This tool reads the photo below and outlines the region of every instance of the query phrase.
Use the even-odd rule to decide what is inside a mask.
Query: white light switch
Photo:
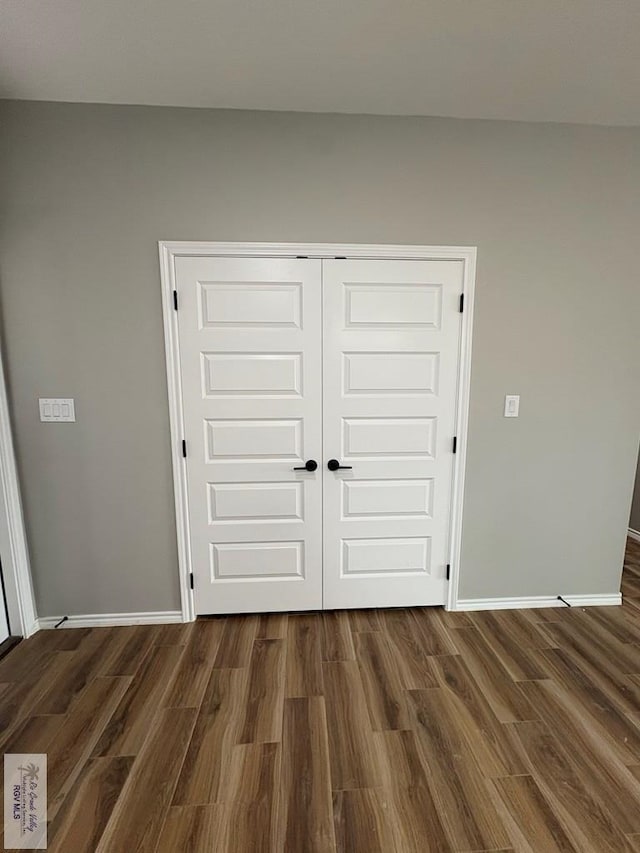
[[[40,421],[45,422],[75,422],[75,417],[74,400],[71,398],[39,398]]]
[[[519,395],[506,395],[505,398],[504,417],[510,417],[517,418],[519,415],[519,407],[520,399]]]

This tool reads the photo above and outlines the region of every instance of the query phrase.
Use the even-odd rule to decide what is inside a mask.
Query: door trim
[[[345,258],[354,259],[441,260],[458,260],[464,263],[463,284],[464,306],[460,344],[458,382],[456,398],[456,424],[457,450],[454,462],[450,524],[450,573],[446,609],[456,611],[459,607],[458,597],[470,388],[473,320],[477,247],[321,243],[276,243],[159,241],[159,254],[165,345],[172,460],[177,536],[179,581],[183,621],[193,621],[195,617],[194,597],[189,581],[192,570],[189,535],[186,471],[182,449],[184,430],[178,325],[173,293],[176,288],[175,259],[181,256],[274,257],[304,257],[322,259]]]
[[[31,575],[30,563],[12,432],[3,361],[0,351],[0,515],[0,551],[10,633],[26,638],[35,633],[38,629]]]

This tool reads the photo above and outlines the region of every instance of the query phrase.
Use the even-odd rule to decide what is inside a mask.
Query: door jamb
[[[177,536],[179,577],[182,615],[185,622],[195,620],[194,596],[189,581],[192,569],[189,534],[185,460],[182,453],[184,430],[180,368],[180,352],[177,316],[174,306],[174,293],[176,289],[175,258],[181,256],[272,257],[303,257],[323,259],[344,258],[353,259],[442,260],[461,260],[464,266],[463,279],[464,307],[459,352],[458,385],[456,399],[456,425],[457,451],[454,459],[450,527],[449,561],[451,565],[446,610],[457,610],[461,552],[464,486],[466,465],[476,261],[477,247],[315,243],[268,243],[159,241],[159,250],[169,409]]]

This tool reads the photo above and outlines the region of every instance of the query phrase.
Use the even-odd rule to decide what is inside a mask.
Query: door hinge
[[[173,300],[174,310],[178,311],[178,295],[177,290],[173,289]]]
[[[182,453],[183,457],[187,458],[187,449],[186,440],[183,439],[182,442]]]
[[[193,573],[190,573],[190,589],[193,590],[194,588],[194,577]]]
[[[464,293],[461,293],[459,299],[459,312],[463,314],[464,306]]]
[[[453,439],[453,453],[455,454],[457,451],[457,436],[454,436]]]
[[[451,567],[450,564],[447,564],[446,569],[446,579],[449,580],[450,580],[450,571]]]

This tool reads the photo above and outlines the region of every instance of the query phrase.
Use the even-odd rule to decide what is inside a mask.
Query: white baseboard
[[[458,600],[455,610],[461,611],[535,608],[566,607],[557,597],[549,596],[535,596],[531,597],[523,597],[484,599],[476,599]],[[610,594],[582,595],[564,595],[563,598],[573,607],[622,605],[622,596],[620,592]]]
[[[628,537],[636,541],[640,542],[640,531],[638,531],[632,528],[628,528]]]
[[[136,612],[123,613],[70,615],[59,627],[63,628],[86,627],[101,627],[135,625],[179,623],[183,622],[182,611],[172,611]],[[37,620],[38,629],[53,629],[60,621],[63,616],[41,617]]]

